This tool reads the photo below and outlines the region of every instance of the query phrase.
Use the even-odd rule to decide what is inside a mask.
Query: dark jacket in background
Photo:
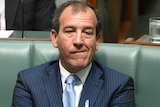
[[[54,10],[56,9],[55,0],[5,0],[5,9],[6,25],[6,29],[9,30],[21,30],[22,28],[22,23],[24,23],[24,30],[50,30],[51,28],[51,21]],[[22,1],[23,3],[24,12],[23,13],[22,11]],[[24,22],[22,22],[22,17],[24,15]],[[22,16],[22,13],[24,14]]]

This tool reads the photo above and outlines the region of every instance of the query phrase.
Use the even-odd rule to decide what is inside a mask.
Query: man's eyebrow
[[[71,25],[68,25],[63,28],[63,29],[72,28],[70,29],[75,29],[77,28]],[[92,26],[84,26],[83,29],[94,29],[94,27]]]
[[[64,27],[64,29],[69,28],[76,28],[74,26],[68,25]]]
[[[90,26],[88,26],[83,28],[87,29],[94,29],[94,27]]]

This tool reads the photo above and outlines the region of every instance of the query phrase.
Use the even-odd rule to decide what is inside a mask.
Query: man
[[[3,28],[9,30],[21,30],[23,24],[24,30],[50,30],[52,25],[51,24],[52,14],[55,10],[56,9],[55,0],[5,0],[5,22],[6,22]]]
[[[71,106],[73,107],[134,107],[134,84],[132,78],[124,74],[118,72],[102,65],[96,61],[93,61],[93,56],[96,50],[98,50],[99,39],[101,30],[101,21],[97,11],[90,5],[84,2],[76,1],[70,1],[61,5],[56,11],[53,20],[53,28],[51,31],[51,37],[54,47],[58,48],[60,53],[60,57],[58,61],[53,61],[22,71],[19,73],[17,83],[14,90],[12,107],[19,107],[17,106],[25,107],[72,107],[66,105],[67,103],[71,103],[75,106]],[[74,97],[71,101],[71,94],[67,98],[68,102],[66,102],[66,96],[65,94],[67,89],[68,83],[65,82],[68,76],[76,74],[80,80],[74,87]]]

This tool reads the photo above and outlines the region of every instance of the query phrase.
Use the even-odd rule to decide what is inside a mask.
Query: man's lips
[[[83,50],[79,51],[73,51],[70,53],[81,53],[86,52],[86,50]]]

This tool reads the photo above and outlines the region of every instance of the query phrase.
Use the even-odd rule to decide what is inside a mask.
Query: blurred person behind
[[[52,25],[51,26],[51,21],[52,15],[56,8],[55,0],[1,0],[0,19],[1,30],[22,30],[22,25],[24,30],[38,30],[36,31],[45,30],[50,30]]]

